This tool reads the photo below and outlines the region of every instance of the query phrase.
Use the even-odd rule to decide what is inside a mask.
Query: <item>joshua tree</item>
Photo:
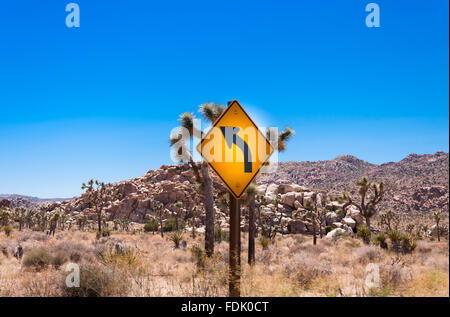
[[[18,220],[19,224],[19,231],[22,231],[24,221],[26,217],[26,209],[23,207],[16,207],[15,210],[15,218]]]
[[[439,225],[441,218],[441,212],[439,211],[435,211],[433,215],[434,215],[434,217],[436,224],[436,229],[438,241],[440,242],[440,229]]]
[[[97,217],[98,231],[99,236],[103,235],[102,234],[103,213],[102,213],[107,201],[112,198],[113,194],[111,185],[91,179],[87,184],[83,183],[81,187],[82,190],[86,190],[85,194],[87,195],[90,204],[94,209]]]
[[[164,208],[164,204],[160,203],[155,206],[155,210],[157,213],[159,218],[160,224],[161,237],[164,237],[163,230],[163,223],[162,218],[164,214],[165,209]]]
[[[48,235],[54,236],[56,230],[57,224],[61,216],[61,213],[59,209],[55,210],[49,219],[50,226],[49,228]]]
[[[383,198],[384,192],[384,185],[383,181],[378,184],[369,182],[366,176],[356,183],[359,187],[358,193],[361,197],[361,202],[358,204],[354,202],[348,193],[343,193],[342,199],[347,202],[343,205],[343,210],[344,210],[351,205],[355,206],[361,213],[361,215],[365,218],[367,226],[370,231],[370,220],[376,213],[376,205],[380,203]]]
[[[179,224],[178,220],[181,213],[182,208],[183,204],[181,201],[177,201],[177,202],[173,204],[173,206],[175,209],[175,215],[176,231],[179,231]]]
[[[2,207],[4,208],[0,209],[0,225],[5,226],[7,226],[10,220],[11,216],[12,216],[11,211],[8,207]]]
[[[317,241],[317,233],[316,233],[318,222],[317,220],[318,216],[317,205],[315,202],[315,197],[313,197],[309,199],[306,199],[306,201],[304,204],[304,208],[307,210],[303,217],[305,219],[310,221],[312,226],[313,232],[313,245],[316,245]]]
[[[207,256],[211,257],[214,252],[214,226],[215,222],[214,209],[213,184],[209,173],[209,169],[205,161],[199,165],[194,161],[189,147],[183,141],[182,134],[170,135],[170,144],[174,149],[176,156],[179,161],[187,162],[193,170],[196,180],[203,188],[205,212],[205,249]],[[199,107],[199,111],[205,119],[212,123],[216,121],[222,113],[224,109],[223,105],[212,103],[205,103]],[[201,138],[202,132],[197,130],[194,125],[194,121],[195,117],[193,113],[186,112],[179,116],[180,125],[188,131],[191,139],[192,140],[194,136]]]
[[[196,219],[198,215],[199,211],[199,207],[195,205],[195,206],[192,207],[191,211],[191,215],[192,233],[192,238],[195,239],[196,237]]]
[[[385,227],[387,233],[393,230],[398,230],[398,227],[400,220],[397,214],[393,211],[389,209],[380,215],[380,224]]]

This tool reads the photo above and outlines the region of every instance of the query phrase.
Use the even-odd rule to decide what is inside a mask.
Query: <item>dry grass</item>
[[[0,250],[7,248],[8,254],[0,253],[0,296],[228,296],[228,242],[222,242],[216,245],[216,254],[210,259],[199,262],[190,250],[193,245],[202,244],[202,236],[194,240],[186,234],[187,248],[174,249],[173,244],[168,238],[148,233],[129,234],[115,233],[110,237],[96,240],[93,232],[68,231],[60,232],[53,238],[49,238],[42,233],[14,231],[10,237],[0,235]],[[414,253],[400,256],[374,246],[368,246],[352,238],[333,241],[319,238],[317,246],[313,246],[311,237],[298,235],[280,236],[264,251],[258,243],[256,253],[256,264],[252,267],[247,266],[246,234],[243,234],[242,273],[242,283],[241,288],[243,296],[449,296],[449,250],[448,241],[420,241]],[[78,262],[81,268],[81,288],[75,291],[65,287],[65,265],[69,262]],[[381,286],[370,289],[366,285],[366,267],[370,262],[379,264]],[[27,256],[43,253],[45,249],[50,257],[44,265],[25,265]],[[24,249],[24,257],[21,262],[12,256],[12,250],[20,243]],[[117,253],[114,246],[119,241],[124,247],[125,253]]]

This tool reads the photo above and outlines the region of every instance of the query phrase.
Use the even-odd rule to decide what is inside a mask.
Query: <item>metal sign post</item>
[[[240,201],[237,199],[230,193],[230,213],[229,222],[230,230],[229,253],[229,297],[240,297],[240,286],[241,264],[240,256],[241,252],[240,225]]]

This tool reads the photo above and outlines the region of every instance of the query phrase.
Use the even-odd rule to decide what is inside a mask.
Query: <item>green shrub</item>
[[[2,228],[2,229],[6,236],[9,237],[13,230],[11,226],[7,225]]]
[[[379,246],[384,249],[388,249],[386,248],[388,247],[386,241],[387,238],[385,234],[381,232],[379,232],[373,237],[372,242],[375,245]]]
[[[176,219],[175,217],[171,217],[171,218],[166,219],[164,223],[163,224],[163,231],[165,232],[176,231]],[[183,230],[185,227],[185,223],[183,220],[179,219],[178,218],[178,222],[179,230]]]
[[[26,267],[31,267],[36,269],[39,270],[46,267],[47,266],[51,263],[51,257],[47,249],[43,248],[35,248],[26,253],[23,259],[23,265]]]
[[[417,246],[416,239],[410,234],[406,234],[401,236],[401,240],[402,252],[405,253],[410,253],[414,251],[414,250]]]
[[[63,251],[57,251],[55,255],[51,257],[51,264],[57,269],[65,263],[66,263],[68,258],[67,254]]]
[[[153,217],[144,225],[144,231],[147,232],[154,232],[158,231],[160,225],[157,219]]]
[[[369,244],[370,242],[370,240],[371,232],[368,226],[364,224],[357,226],[357,236],[361,238],[365,242],[363,243]]]
[[[266,237],[262,236],[261,235],[260,242],[260,243],[263,248],[263,250],[267,250],[270,242],[270,239]]]
[[[173,242],[175,248],[179,248],[180,243],[182,240],[182,233],[180,231],[176,231],[169,234],[169,240]]]
[[[398,231],[394,230],[391,230],[388,235],[389,238],[391,242],[392,248],[395,252],[399,252],[400,250],[400,244],[402,239],[401,235]]]

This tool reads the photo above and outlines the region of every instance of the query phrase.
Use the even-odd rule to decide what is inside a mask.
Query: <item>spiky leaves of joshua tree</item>
[[[440,229],[439,225],[441,218],[441,213],[440,211],[436,211],[433,213],[436,224],[436,229],[438,241],[440,242]]]
[[[393,230],[398,230],[398,226],[400,221],[399,215],[390,209],[380,214],[380,224],[384,227],[386,232],[389,232]]]
[[[86,194],[90,205],[94,210],[97,218],[98,232],[98,237],[102,236],[102,225],[104,217],[103,210],[109,200],[114,199],[115,194],[111,185],[112,184],[106,184],[97,180],[91,179],[87,184],[83,183],[81,187],[82,190],[85,190],[85,196]]]
[[[359,203],[354,202],[348,193],[344,193],[341,198],[346,202],[343,207],[344,212],[348,206],[352,205],[356,207],[361,213],[361,215],[365,218],[367,226],[370,230],[370,221],[372,217],[376,214],[376,206],[382,201],[384,194],[384,183],[382,180],[379,184],[370,182],[368,181],[367,177],[363,177],[357,184],[359,188],[358,192],[361,198]]]

